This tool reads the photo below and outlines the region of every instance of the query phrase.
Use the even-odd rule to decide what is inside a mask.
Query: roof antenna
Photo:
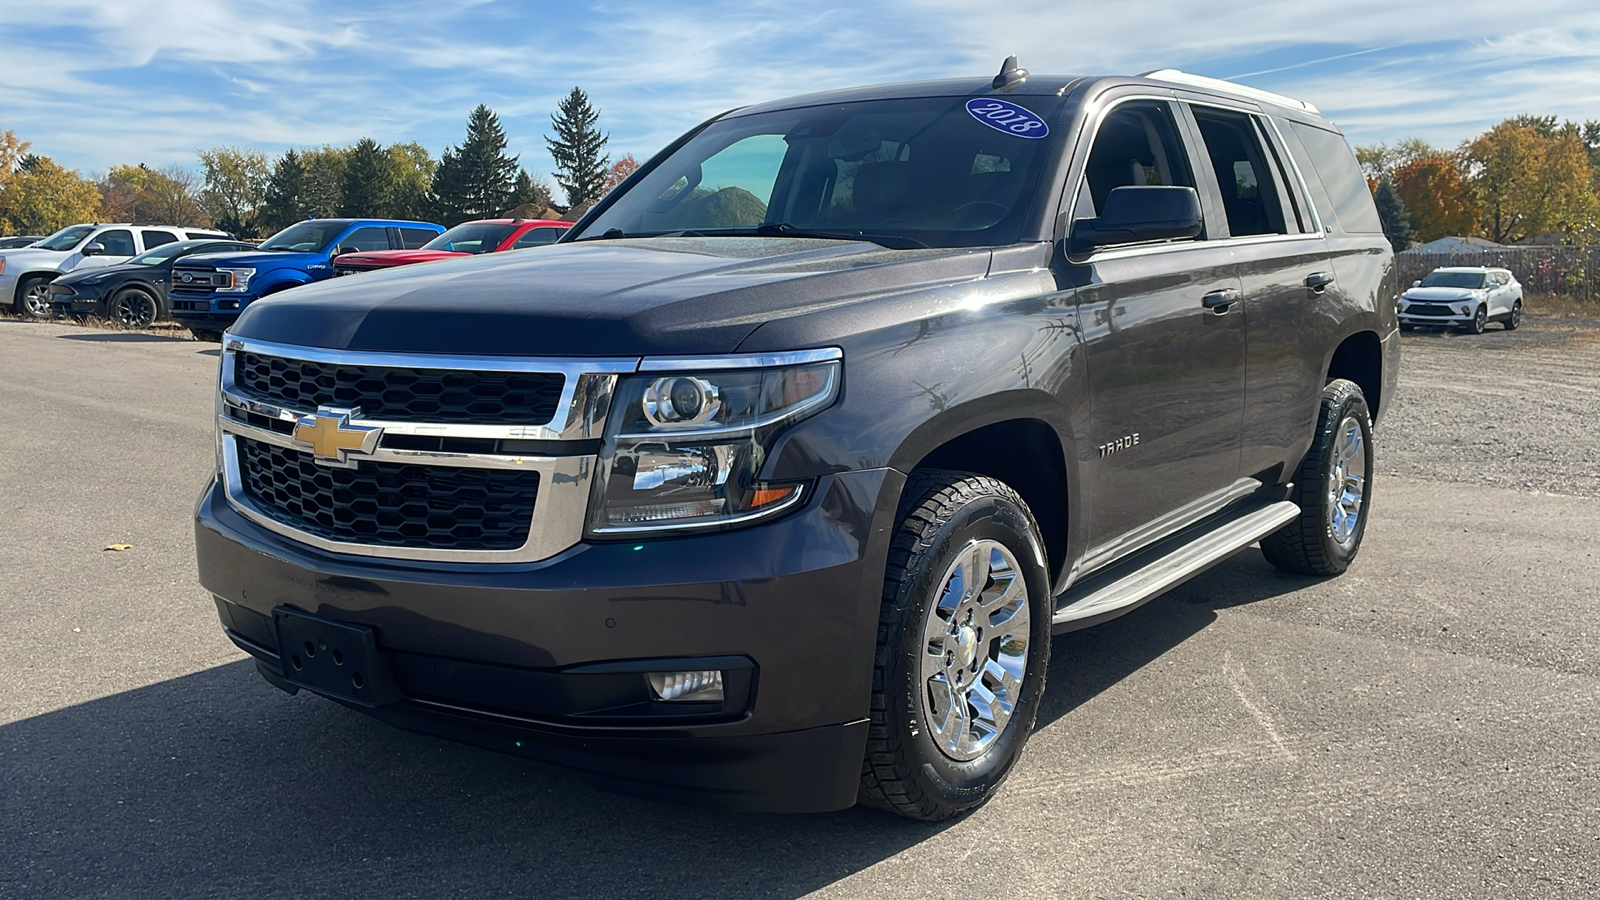
[[[993,79],[992,88],[1001,89],[1026,80],[1029,74],[1028,70],[1019,67],[1016,54],[1006,58],[998,75]]]

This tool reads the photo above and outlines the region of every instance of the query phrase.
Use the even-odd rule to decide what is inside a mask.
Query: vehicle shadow
[[[1152,600],[1130,614],[1084,630],[1060,635],[1052,639],[1049,684],[1036,719],[1036,730],[1052,724],[1196,634],[1216,620],[1216,610],[1245,605],[1300,590],[1318,583],[1322,579],[1286,574],[1267,563],[1257,549],[1247,547],[1193,579]]]
[[[461,896],[648,897],[799,896],[846,878],[957,825],[908,822],[866,809],[811,816],[738,815],[662,804],[600,792],[562,770],[398,730],[303,692],[294,698],[271,689],[244,660],[0,726],[0,834],[0,896]],[[1264,561],[1242,555],[1120,621],[1055,639],[1053,650],[1065,670],[1050,682],[1039,724],[1055,721],[1214,621],[1214,610],[1285,592],[1308,582],[1263,573]]]
[[[105,331],[101,332],[78,333],[57,335],[57,339],[90,342],[133,343],[164,342],[193,342],[193,337],[174,337],[138,332]]]
[[[203,355],[213,357],[220,357],[220,348],[213,347],[213,348],[205,350],[197,351],[196,355]]]

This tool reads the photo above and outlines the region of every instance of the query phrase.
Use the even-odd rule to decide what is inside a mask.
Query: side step
[[[1286,500],[1273,503],[1225,523],[1157,556],[1146,564],[1079,597],[1057,611],[1052,620],[1052,632],[1058,634],[1092,626],[1131,611],[1156,596],[1198,574],[1244,547],[1288,524],[1301,513],[1299,505]]]

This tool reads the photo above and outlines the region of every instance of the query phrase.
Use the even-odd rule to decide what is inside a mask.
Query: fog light
[[[719,670],[649,673],[647,678],[653,691],[658,698],[664,701],[721,702],[724,698],[724,685],[723,672]]]

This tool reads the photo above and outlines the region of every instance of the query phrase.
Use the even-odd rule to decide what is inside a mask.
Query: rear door
[[[1102,248],[1082,259],[1068,258],[1066,276],[1078,286],[1075,293],[1086,355],[1091,411],[1083,469],[1090,548],[1081,566],[1087,569],[1121,556],[1204,515],[1235,484],[1238,475],[1245,353],[1244,320],[1235,303],[1208,308],[1207,297],[1237,299],[1240,287],[1227,243],[1204,239]],[[1088,157],[1077,183],[1071,220],[1091,218],[1113,188],[1140,185],[1196,186],[1193,166],[1173,103],[1139,96],[1111,106],[1095,124]]]
[[[1242,317],[1248,330],[1240,474],[1271,484],[1288,477],[1287,469],[1304,454],[1315,422],[1323,381],[1329,336],[1321,332],[1315,310],[1336,281],[1320,227],[1269,121],[1253,108],[1210,99],[1185,104],[1202,149],[1202,181],[1213,185],[1223,205],[1225,234],[1218,235],[1231,249],[1243,290]]]

